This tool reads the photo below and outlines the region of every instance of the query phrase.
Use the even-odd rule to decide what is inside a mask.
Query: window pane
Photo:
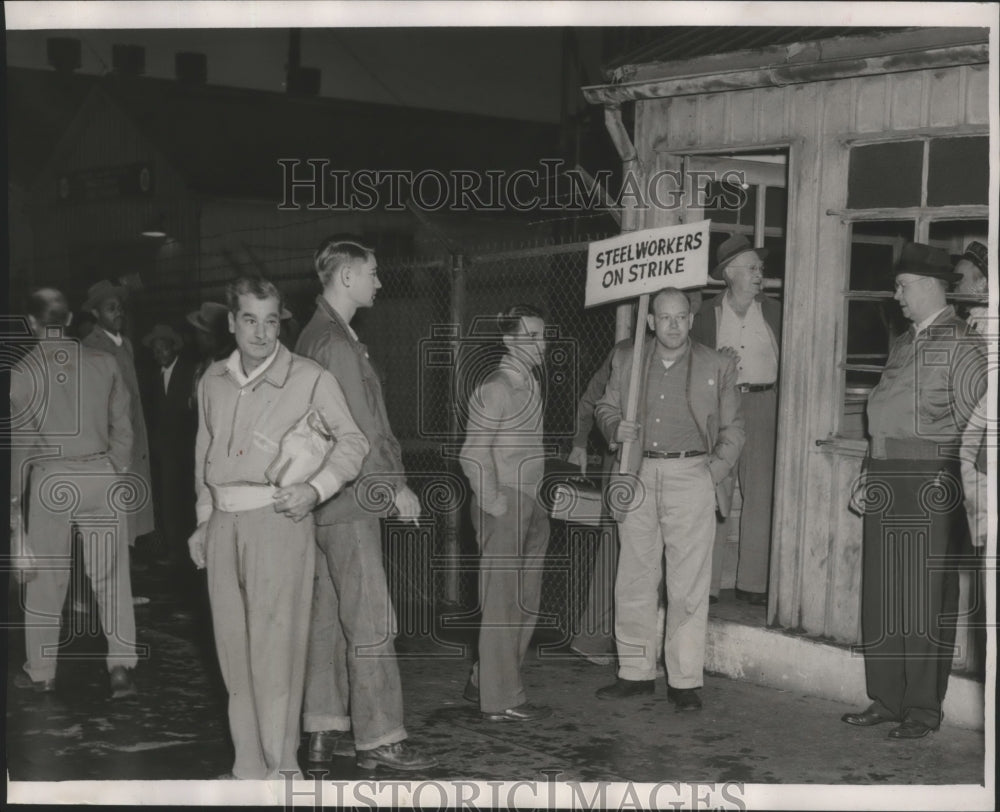
[[[785,275],[785,241],[784,237],[774,237],[764,236],[764,247],[768,249],[769,253],[765,260],[764,277],[769,278],[784,279]],[[767,192],[770,196],[771,189]]]
[[[738,184],[725,181],[711,181],[706,183],[704,217],[718,223],[754,225],[756,208],[756,187],[750,185],[745,191]]]
[[[883,366],[887,359],[890,340],[908,327],[908,321],[903,317],[898,303],[892,299],[875,301],[849,301],[848,307],[847,348],[846,363],[857,364]]]
[[[914,239],[914,221],[872,221],[870,222],[857,222],[852,225],[852,240],[849,285],[850,290],[893,291],[893,268],[904,244]]]
[[[770,227],[785,228],[787,220],[787,191],[784,187],[766,187],[765,206],[765,226]]]
[[[932,206],[966,204],[988,204],[989,164],[988,137],[956,137],[932,139],[930,143],[927,190],[927,205]]]
[[[907,141],[853,147],[850,152],[848,186],[848,208],[872,208],[918,206],[921,202],[921,182],[924,141]]]
[[[988,220],[947,220],[932,222],[929,227],[929,243],[945,250],[952,255],[961,255],[968,244],[975,239],[987,245]]]

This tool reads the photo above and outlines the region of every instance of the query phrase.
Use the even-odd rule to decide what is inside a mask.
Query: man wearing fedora
[[[656,672],[658,587],[664,563],[667,606],[664,641],[669,700],[681,711],[700,710],[708,612],[712,554],[717,512],[728,513],[733,485],[731,473],[745,441],[734,360],[689,338],[695,300],[676,288],[666,288],[652,297],[648,324],[655,334],[644,341],[639,369],[632,370],[632,347],[620,346],[615,350],[609,382],[595,409],[596,421],[607,439],[620,444],[631,440],[626,472],[637,477],[634,498],[624,513],[616,511],[620,524],[620,554],[615,589],[615,633],[619,665],[617,682],[598,690],[598,699],[620,699],[653,693]],[[625,420],[627,394],[632,373],[640,375],[636,420]]]
[[[946,301],[948,286],[960,279],[945,251],[918,242],[904,245],[895,273],[895,299],[912,325],[891,343],[887,362],[867,404],[869,451],[852,497],[852,509],[864,515],[862,574],[862,642],[870,707],[860,712],[843,714],[842,721],[862,728],[894,721],[891,739],[919,739],[940,726],[941,708],[952,664],[959,587],[957,569],[948,560],[965,534],[958,452],[961,434],[986,387],[987,360],[984,343]]]
[[[151,352],[157,364],[159,373],[153,385],[150,434],[153,475],[153,493],[157,511],[157,523],[163,535],[164,551],[171,564],[179,570],[187,558],[187,540],[195,526],[194,501],[194,446],[197,427],[197,413],[191,401],[195,363],[181,354],[183,339],[172,327],[158,323],[143,339],[143,343]]]
[[[781,339],[782,305],[763,293],[763,272],[767,249],[753,247],[744,235],[733,235],[720,245],[715,266],[710,272],[712,278],[726,281],[726,290],[707,302],[695,317],[691,333],[692,338],[733,358],[736,362],[737,386],[742,396],[742,408],[746,431],[746,441],[737,469],[742,499],[739,534],[739,552],[736,579],[736,597],[755,605],[766,605],[768,584],[777,412],[777,384]],[[718,596],[721,585],[722,560],[725,540],[729,533],[728,516],[717,527],[712,578],[712,595]]]
[[[130,399],[130,417],[133,430],[132,456],[129,465],[129,470],[144,480],[149,497],[137,512],[128,516],[128,530],[129,544],[134,545],[135,539],[154,530],[154,513],[150,487],[151,475],[147,430],[136,371],[133,346],[127,336],[122,334],[125,315],[126,288],[114,285],[109,280],[101,280],[90,287],[82,309],[92,312],[96,320],[96,326],[81,342],[86,346],[109,353],[116,358]]]
[[[985,297],[988,293],[988,251],[986,245],[978,241],[970,241],[962,255],[951,257],[955,264],[954,270],[962,277],[956,285],[955,293]],[[988,307],[981,305],[967,307],[967,320],[970,326],[985,335],[987,328],[987,319]]]

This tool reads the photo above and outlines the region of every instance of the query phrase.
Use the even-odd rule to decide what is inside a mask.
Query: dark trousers
[[[942,704],[952,664],[960,580],[952,557],[961,539],[962,495],[958,466],[934,460],[871,460],[867,461],[868,486],[864,523],[862,589],[862,648],[865,658],[868,694],[879,712],[897,719],[913,718],[935,729],[940,724]]]

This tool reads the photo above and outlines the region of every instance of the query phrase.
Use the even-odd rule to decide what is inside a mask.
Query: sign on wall
[[[643,294],[651,294],[665,287],[690,288],[706,285],[709,256],[709,220],[631,232],[589,244],[585,298],[585,307],[638,297]]]
[[[68,203],[79,203],[128,197],[147,197],[152,195],[154,190],[153,164],[146,162],[141,162],[118,166],[94,168],[61,174],[56,179],[56,194],[58,201]]]

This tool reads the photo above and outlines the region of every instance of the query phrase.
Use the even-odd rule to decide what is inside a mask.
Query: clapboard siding
[[[640,102],[638,145],[664,153],[732,150],[736,152],[767,146],[786,146],[789,151],[789,190],[784,325],[771,576],[770,622],[851,644],[858,638],[862,520],[847,510],[850,488],[859,470],[861,449],[816,444],[832,436],[838,426],[843,383],[836,362],[845,331],[843,297],[848,261],[848,228],[830,211],[845,207],[848,153],[844,142],[854,137],[881,137],[942,128],[942,132],[985,132],[988,108],[986,66],[968,66],[786,86],[733,91]],[[665,154],[658,159],[648,151],[639,157],[646,166],[664,165]],[[960,628],[959,639],[969,636]]]

